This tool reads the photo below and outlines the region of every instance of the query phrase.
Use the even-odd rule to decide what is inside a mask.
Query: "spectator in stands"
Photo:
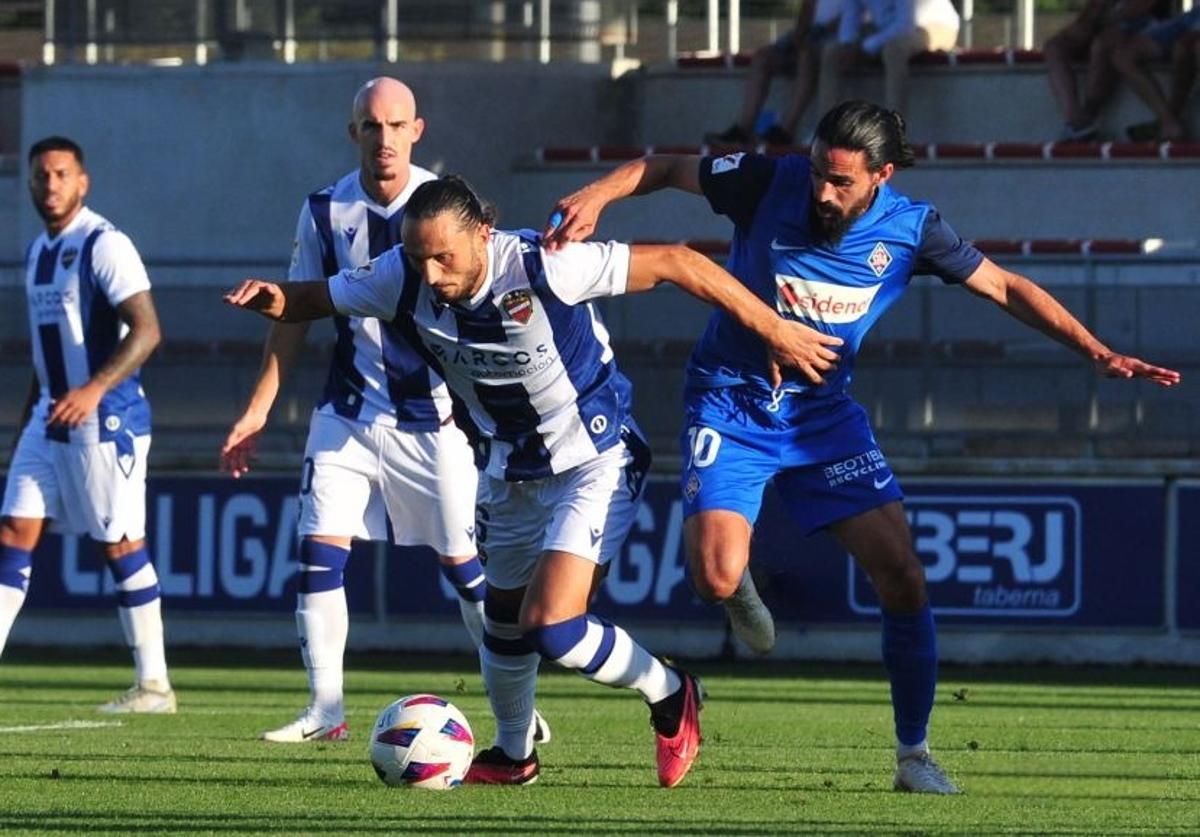
[[[1155,113],[1157,119],[1129,126],[1127,133],[1132,140],[1181,140],[1187,137],[1184,112],[1196,78],[1197,66],[1200,61],[1200,7],[1193,7],[1190,11],[1169,20],[1153,24],[1115,49],[1112,56],[1114,66],[1131,88]],[[1146,62],[1163,58],[1171,56],[1172,78],[1169,100],[1163,93],[1151,70],[1145,66]]]
[[[772,78],[778,75],[794,76],[792,95],[781,122],[766,127],[757,138],[770,145],[788,145],[792,143],[797,126],[815,94],[822,45],[834,37],[844,0],[803,0],[795,26],[778,40],[759,49],[754,53],[746,81],[741,111],[736,122],[723,132],[706,134],[705,142],[721,145],[752,144]]]
[[[888,108],[909,117],[908,104],[909,61],[914,54],[924,51],[948,51],[955,47],[961,20],[950,0],[844,0],[836,44],[826,45],[820,70],[821,108],[828,108],[841,100],[841,79],[849,69],[867,59],[881,58],[884,66],[885,84],[885,101]],[[863,28],[864,11],[869,15],[870,25]]]
[[[1063,113],[1065,124],[1058,137],[1062,141],[1089,141],[1096,138],[1098,131],[1096,121],[1100,111],[1115,91],[1117,76],[1112,60],[1112,51],[1126,40],[1144,29],[1165,12],[1165,0],[1089,0],[1070,24],[1046,40],[1044,54],[1051,90]],[[1082,101],[1079,96],[1072,62],[1086,59],[1087,67]]]

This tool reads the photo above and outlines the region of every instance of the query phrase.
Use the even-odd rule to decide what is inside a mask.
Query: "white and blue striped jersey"
[[[44,427],[52,400],[87,383],[108,360],[130,328],[118,316],[117,306],[135,294],[151,289],[147,272],[131,240],[100,215],[83,206],[68,226],[52,239],[45,231],[32,242],[26,253],[26,286],[33,357],[40,392],[30,420]],[[47,427],[46,437],[55,441],[90,444],[118,440],[130,446],[132,437],[150,434],[150,408],[140,384],[140,374],[137,370],[102,396],[98,410],[74,430],[63,426]]]
[[[376,319],[338,316],[334,319],[337,337],[326,386],[318,407],[319,412],[412,432],[433,431],[450,415],[452,407],[444,384],[405,340],[385,333]],[[415,188],[437,176],[421,167],[411,166],[408,185],[387,207],[377,203],[363,190],[358,169],[308,197],[301,210],[288,278],[292,280],[315,280],[366,264],[399,243],[403,209]]]
[[[407,335],[422,347],[425,359],[450,385],[456,420],[476,445],[478,466],[492,477],[510,481],[536,479],[563,472],[624,441],[633,449],[644,447],[631,416],[632,386],[617,368],[607,331],[591,299],[625,293],[631,254],[627,245],[613,242],[572,244],[552,253],[542,250],[537,233],[494,231],[487,247],[487,276],[475,296],[463,304],[441,305],[398,246],[361,269],[344,271],[328,280],[335,309],[343,313],[391,319],[385,327]]]

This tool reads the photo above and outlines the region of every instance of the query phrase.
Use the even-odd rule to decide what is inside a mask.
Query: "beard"
[[[810,208],[810,219],[812,227],[818,234],[819,239],[830,246],[836,248],[854,223],[868,210],[877,193],[874,191],[860,202],[849,207],[844,213],[831,206],[829,214],[818,211],[819,204],[813,203]]]
[[[485,279],[485,267],[483,250],[472,253],[472,260],[466,275],[474,278],[463,283],[459,288],[444,295],[435,290],[434,295],[438,302],[443,305],[460,305],[469,301],[479,289]]]
[[[53,224],[69,217],[82,205],[82,199],[77,197],[72,200],[61,203],[58,209],[52,210],[48,209],[40,202],[34,201],[35,210],[46,224]]]

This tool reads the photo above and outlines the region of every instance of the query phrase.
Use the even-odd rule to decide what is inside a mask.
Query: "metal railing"
[[[737,53],[777,38],[793,25],[798,4],[782,0],[451,0],[44,0],[41,62],[203,64],[211,60],[280,60],[286,62],[350,59],[405,60],[466,59],[595,62],[628,59],[651,63],[671,60],[683,53]],[[1035,0],[1001,0],[1001,6],[958,0],[963,21],[959,43],[965,47],[1005,46],[1032,49],[1068,20],[1074,9],[1056,6],[1039,10]],[[1179,0],[1184,10],[1195,0]]]

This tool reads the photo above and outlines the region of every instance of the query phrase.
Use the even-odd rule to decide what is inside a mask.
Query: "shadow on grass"
[[[1060,686],[1097,686],[1117,689],[1135,687],[1200,691],[1196,668],[1136,665],[1132,666],[996,665],[963,666],[942,664],[939,681],[949,686],[986,684]],[[885,679],[882,666],[876,664],[774,661],[769,659],[740,661],[682,660],[698,674],[750,679],[774,679],[787,678],[881,682]],[[175,667],[303,671],[296,649],[267,649],[171,647],[168,660]],[[416,670],[457,674],[479,671],[475,656],[462,654],[368,651],[349,651],[346,657],[347,670],[380,673]],[[34,664],[97,665],[129,666],[128,651],[120,648],[37,648],[16,646],[5,649],[6,665]]]
[[[948,835],[979,835],[983,829],[990,833],[1031,833],[1027,826],[998,830],[993,822],[962,823],[953,828],[935,827],[897,822],[895,816],[863,816],[851,818],[808,818],[802,808],[790,811],[788,818],[754,819],[732,822],[727,819],[702,819],[610,817],[558,817],[533,814],[523,815],[519,819],[451,814],[416,814],[409,816],[380,816],[374,812],[356,816],[331,814],[323,812],[306,815],[123,813],[0,814],[0,829],[15,829],[26,833],[50,830],[78,831],[85,818],[90,831],[110,830],[122,833],[164,832],[185,833],[294,833],[305,832],[461,834],[566,833],[586,834],[619,833],[685,834],[716,833],[733,837],[771,833],[830,834],[893,833],[934,833]],[[1112,834],[1154,833],[1158,835],[1195,834],[1189,826],[1157,826],[1152,829],[1118,828]],[[1094,829],[1048,825],[1036,827],[1037,834],[1070,836],[1095,834]]]

